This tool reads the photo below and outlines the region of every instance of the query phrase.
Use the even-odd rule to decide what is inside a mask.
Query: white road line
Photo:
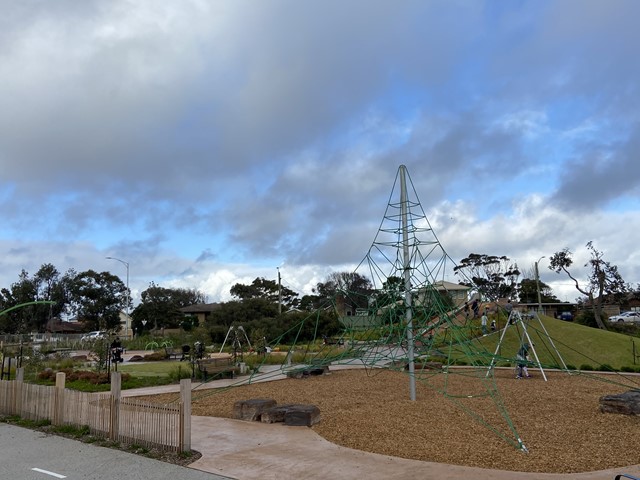
[[[32,470],[38,472],[42,473],[61,479],[68,478],[64,475],[59,474],[49,471],[38,468],[32,468]]]

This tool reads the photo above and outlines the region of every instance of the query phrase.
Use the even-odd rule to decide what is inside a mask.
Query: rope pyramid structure
[[[405,373],[408,379],[410,400],[416,401],[416,382],[427,386],[438,394],[442,395],[467,414],[522,451],[527,450],[507,412],[496,385],[492,370],[486,375],[486,366],[493,356],[477,339],[478,333],[470,324],[464,314],[464,302],[455,303],[451,300],[456,292],[448,289],[456,286],[444,281],[455,265],[441,244],[422,207],[415,189],[404,166],[400,166],[382,222],[368,252],[355,271],[371,279],[376,293],[364,299],[358,297],[358,292],[343,291],[338,294],[340,302],[367,306],[356,309],[356,315],[341,317],[344,328],[343,336],[350,347],[343,352],[340,360],[357,359],[370,369],[382,367]],[[480,403],[485,410],[487,402],[493,406],[497,422],[488,423],[478,411],[475,404]],[[455,368],[456,364],[464,364],[472,368]],[[465,377],[463,381],[452,381],[453,377]]]
[[[311,312],[306,319],[293,327],[294,333],[313,330],[317,342],[289,342],[286,360],[279,366],[261,365],[251,380],[262,381],[279,375],[331,366],[364,368],[370,376],[384,370],[394,370],[407,375],[410,399],[418,402],[416,384],[424,385],[437,395],[442,395],[472,418],[518,449],[527,451],[512,422],[497,389],[492,369],[486,374],[492,354],[477,341],[478,332],[464,317],[462,305],[451,300],[454,285],[444,280],[446,274],[451,273],[454,263],[443,248],[427,218],[405,167],[400,165],[383,219],[368,252],[353,273],[370,279],[374,291],[353,290],[347,279],[340,285],[330,305],[338,314],[343,328],[339,338],[321,341],[320,312]],[[488,403],[494,412],[490,423],[475,407],[478,402],[485,411]],[[269,342],[274,348],[281,343],[279,338]],[[293,332],[287,331],[280,338],[291,338]],[[300,362],[300,351],[306,349]],[[453,368],[461,364],[467,368]]]

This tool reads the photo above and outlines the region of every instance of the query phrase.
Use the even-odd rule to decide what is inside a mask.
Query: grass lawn
[[[166,377],[173,376],[174,378],[178,378],[178,370],[184,378],[184,372],[191,372],[191,364],[187,362],[169,361],[158,361],[154,362],[135,363],[137,362],[119,364],[118,371],[138,377]]]
[[[533,319],[529,323],[528,332],[541,363],[545,366],[551,367],[559,363],[554,347],[560,352],[565,363],[579,369],[586,365],[590,366],[597,370],[600,365],[607,365],[618,370],[623,367],[638,368],[640,365],[634,364],[632,337],[622,334],[589,327],[544,316],[540,316],[548,335],[547,336],[537,320]],[[498,354],[500,357],[513,359],[522,341],[523,331],[521,324],[509,325]],[[480,350],[488,352],[488,358],[495,352],[502,332],[499,331],[485,337],[481,337],[474,341]],[[640,340],[635,347],[640,347]],[[636,359],[637,364],[640,359]]]

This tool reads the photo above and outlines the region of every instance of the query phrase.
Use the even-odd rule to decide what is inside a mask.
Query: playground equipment
[[[544,380],[547,381],[547,377],[539,358],[535,347],[535,343],[532,339],[529,332],[531,323],[535,320],[544,334],[545,339],[548,341],[557,360],[564,370],[569,372],[562,356],[556,347],[546,328],[536,312],[523,315],[519,311],[514,309],[510,313],[506,325],[502,331],[486,375],[489,376],[492,372],[496,364],[504,340],[508,330],[511,328],[516,330],[519,341],[519,346],[528,345],[528,348],[532,353],[535,359],[535,366],[540,372]]]
[[[243,358],[244,349],[243,345],[248,345],[248,351],[252,349],[249,339],[243,327],[241,326],[230,326],[219,352],[222,353],[227,341],[230,340],[232,347],[232,358],[236,361],[239,355],[241,361]]]
[[[418,397],[416,389],[417,382],[441,396],[469,417],[521,452],[528,451],[497,388],[496,375],[496,360],[507,334],[506,330],[518,332],[519,343],[510,356],[501,358],[505,363],[513,362],[516,352],[523,341],[533,344],[534,322],[521,318],[502,329],[499,347],[492,353],[498,331],[483,337],[475,321],[468,319],[464,305],[470,298],[458,296],[457,285],[446,281],[447,275],[454,272],[455,263],[443,248],[421,206],[405,167],[400,166],[382,222],[366,255],[351,274],[338,279],[332,302],[311,313],[277,338],[271,339],[268,344],[287,355],[281,365],[266,365],[267,355],[254,371],[265,371],[246,381],[264,381],[269,377],[326,367],[354,365],[365,368],[368,375],[375,376],[382,368],[407,374],[410,401],[429,401]],[[323,314],[328,309],[334,309],[343,328],[342,333],[331,337],[334,341],[322,341],[325,326]],[[251,347],[243,327],[230,327],[220,353],[228,340],[232,341],[235,355],[242,350],[242,341]],[[566,366],[536,313],[539,327],[559,359],[548,364]],[[352,280],[357,273],[372,283],[365,288]],[[460,271],[460,282],[470,286],[475,282]],[[543,349],[535,352],[536,364],[542,368],[539,356]],[[213,389],[199,395],[214,395]],[[309,332],[313,332],[314,339],[309,341]],[[288,351],[279,347],[287,344]],[[295,352],[296,362],[291,361]],[[493,302],[496,298],[484,298]]]

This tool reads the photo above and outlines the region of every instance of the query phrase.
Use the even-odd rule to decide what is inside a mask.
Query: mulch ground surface
[[[534,371],[531,379],[514,379],[512,370],[497,370],[494,381],[486,379],[484,373],[462,370],[455,374],[426,375],[417,382],[416,401],[411,401],[408,375],[386,370],[345,370],[319,376],[253,384],[221,391],[194,391],[192,407],[193,415],[231,418],[235,401],[256,398],[272,398],[280,404],[292,403],[313,404],[320,408],[321,421],[312,427],[319,435],[336,444],[364,451],[426,461],[516,471],[559,473],[584,472],[640,464],[640,451],[637,440],[640,429],[640,417],[600,413],[599,398],[603,395],[619,393],[630,390],[629,384],[639,388],[640,377],[605,376],[573,375],[556,372],[547,373],[548,381],[544,381],[539,371]],[[153,401],[173,401],[176,397],[156,396]],[[518,449],[518,438],[522,439],[528,453]],[[504,410],[497,407],[502,402]]]

